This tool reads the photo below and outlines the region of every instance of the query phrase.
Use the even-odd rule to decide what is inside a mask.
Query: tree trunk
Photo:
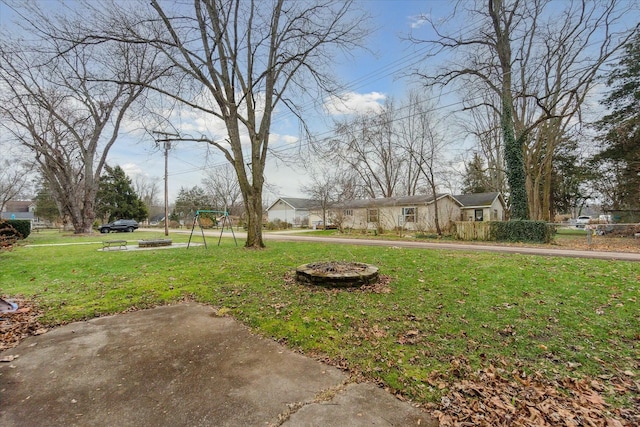
[[[525,179],[523,155],[523,139],[522,135],[516,138],[513,114],[513,95],[511,90],[512,80],[510,28],[506,25],[502,27],[501,17],[503,12],[503,4],[501,0],[489,0],[489,11],[493,24],[496,36],[496,48],[502,72],[502,83],[500,92],[501,102],[501,113],[500,118],[503,137],[507,175],[510,191],[511,219],[528,219],[527,195],[525,185]]]
[[[519,139],[515,138],[512,115],[512,101],[507,95],[503,95],[501,120],[505,149],[505,156],[507,171],[507,177],[510,189],[510,197],[511,219],[529,219],[528,209],[523,157],[523,146]]]
[[[262,236],[262,201],[260,196],[254,193],[253,194],[245,198],[245,204],[247,219],[247,237],[245,245],[245,248],[260,249],[265,247]]]

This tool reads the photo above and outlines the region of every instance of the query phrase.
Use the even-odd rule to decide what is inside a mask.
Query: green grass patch
[[[427,379],[435,373],[448,375],[452,370],[451,361],[464,356],[476,370],[492,363],[541,374],[550,379],[563,376],[611,378],[627,370],[639,375],[640,345],[640,263],[455,251],[374,247],[300,242],[268,242],[268,248],[260,251],[247,250],[224,238],[219,248],[212,237],[209,248],[200,247],[133,251],[100,252],[102,238],[162,238],[162,233],[151,236],[137,232],[114,235],[72,236],[33,233],[27,241],[28,245],[0,254],[0,294],[11,296],[23,295],[34,299],[45,311],[44,321],[52,325],[120,312],[133,307],[144,308],[188,298],[220,308],[264,334],[304,352],[330,358],[371,379],[382,382],[420,402],[436,402],[447,389],[430,386]],[[295,267],[310,261],[355,261],[375,264],[389,280],[389,293],[354,290],[314,289],[296,284],[290,277]],[[616,398],[613,386],[606,393],[614,404],[631,405],[624,397]],[[188,235],[171,234],[173,241],[188,241]],[[67,245],[38,246],[43,243],[84,243]]]
[[[584,237],[586,234],[586,230],[583,228],[577,228],[573,227],[569,228],[564,228],[558,227],[556,231],[556,235],[563,236],[580,236]]]

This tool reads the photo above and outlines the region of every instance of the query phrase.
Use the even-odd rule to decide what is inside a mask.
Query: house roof
[[[385,198],[364,199],[349,201],[339,204],[341,208],[353,209],[362,208],[374,208],[383,207],[427,205],[428,204],[433,203],[434,199],[433,195],[415,195],[411,196],[405,196]],[[444,197],[452,197],[447,194],[437,194],[437,199],[440,199]]]
[[[476,207],[484,207],[491,206],[495,199],[500,196],[500,192],[490,192],[486,193],[467,194],[457,195],[452,196],[461,203],[463,207],[467,208]]]
[[[301,209],[301,210],[314,208],[320,205],[319,201],[313,199],[297,198],[293,198],[281,197],[274,202],[267,210],[269,210],[280,201],[285,203],[294,209]]]
[[[35,205],[33,201],[28,200],[22,201],[17,201],[13,200],[5,203],[4,209],[5,212],[11,212],[15,213],[20,212],[29,212],[30,207]]]

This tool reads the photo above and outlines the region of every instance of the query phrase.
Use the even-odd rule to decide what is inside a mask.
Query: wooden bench
[[[103,241],[103,251],[108,250],[114,249],[117,250],[126,250],[127,248],[127,241],[125,240],[112,240],[108,241]]]
[[[153,240],[142,240],[138,242],[139,247],[141,248],[152,247],[171,246],[172,244],[172,240],[170,239],[157,239]]]

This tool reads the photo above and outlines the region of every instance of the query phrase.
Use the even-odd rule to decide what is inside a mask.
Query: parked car
[[[576,221],[576,227],[579,228],[585,228],[585,226],[589,224],[591,220],[591,217],[589,216],[579,216]]]
[[[110,223],[99,226],[99,230],[101,233],[120,232],[132,232],[139,227],[137,222],[134,220],[127,220],[121,219]]]

